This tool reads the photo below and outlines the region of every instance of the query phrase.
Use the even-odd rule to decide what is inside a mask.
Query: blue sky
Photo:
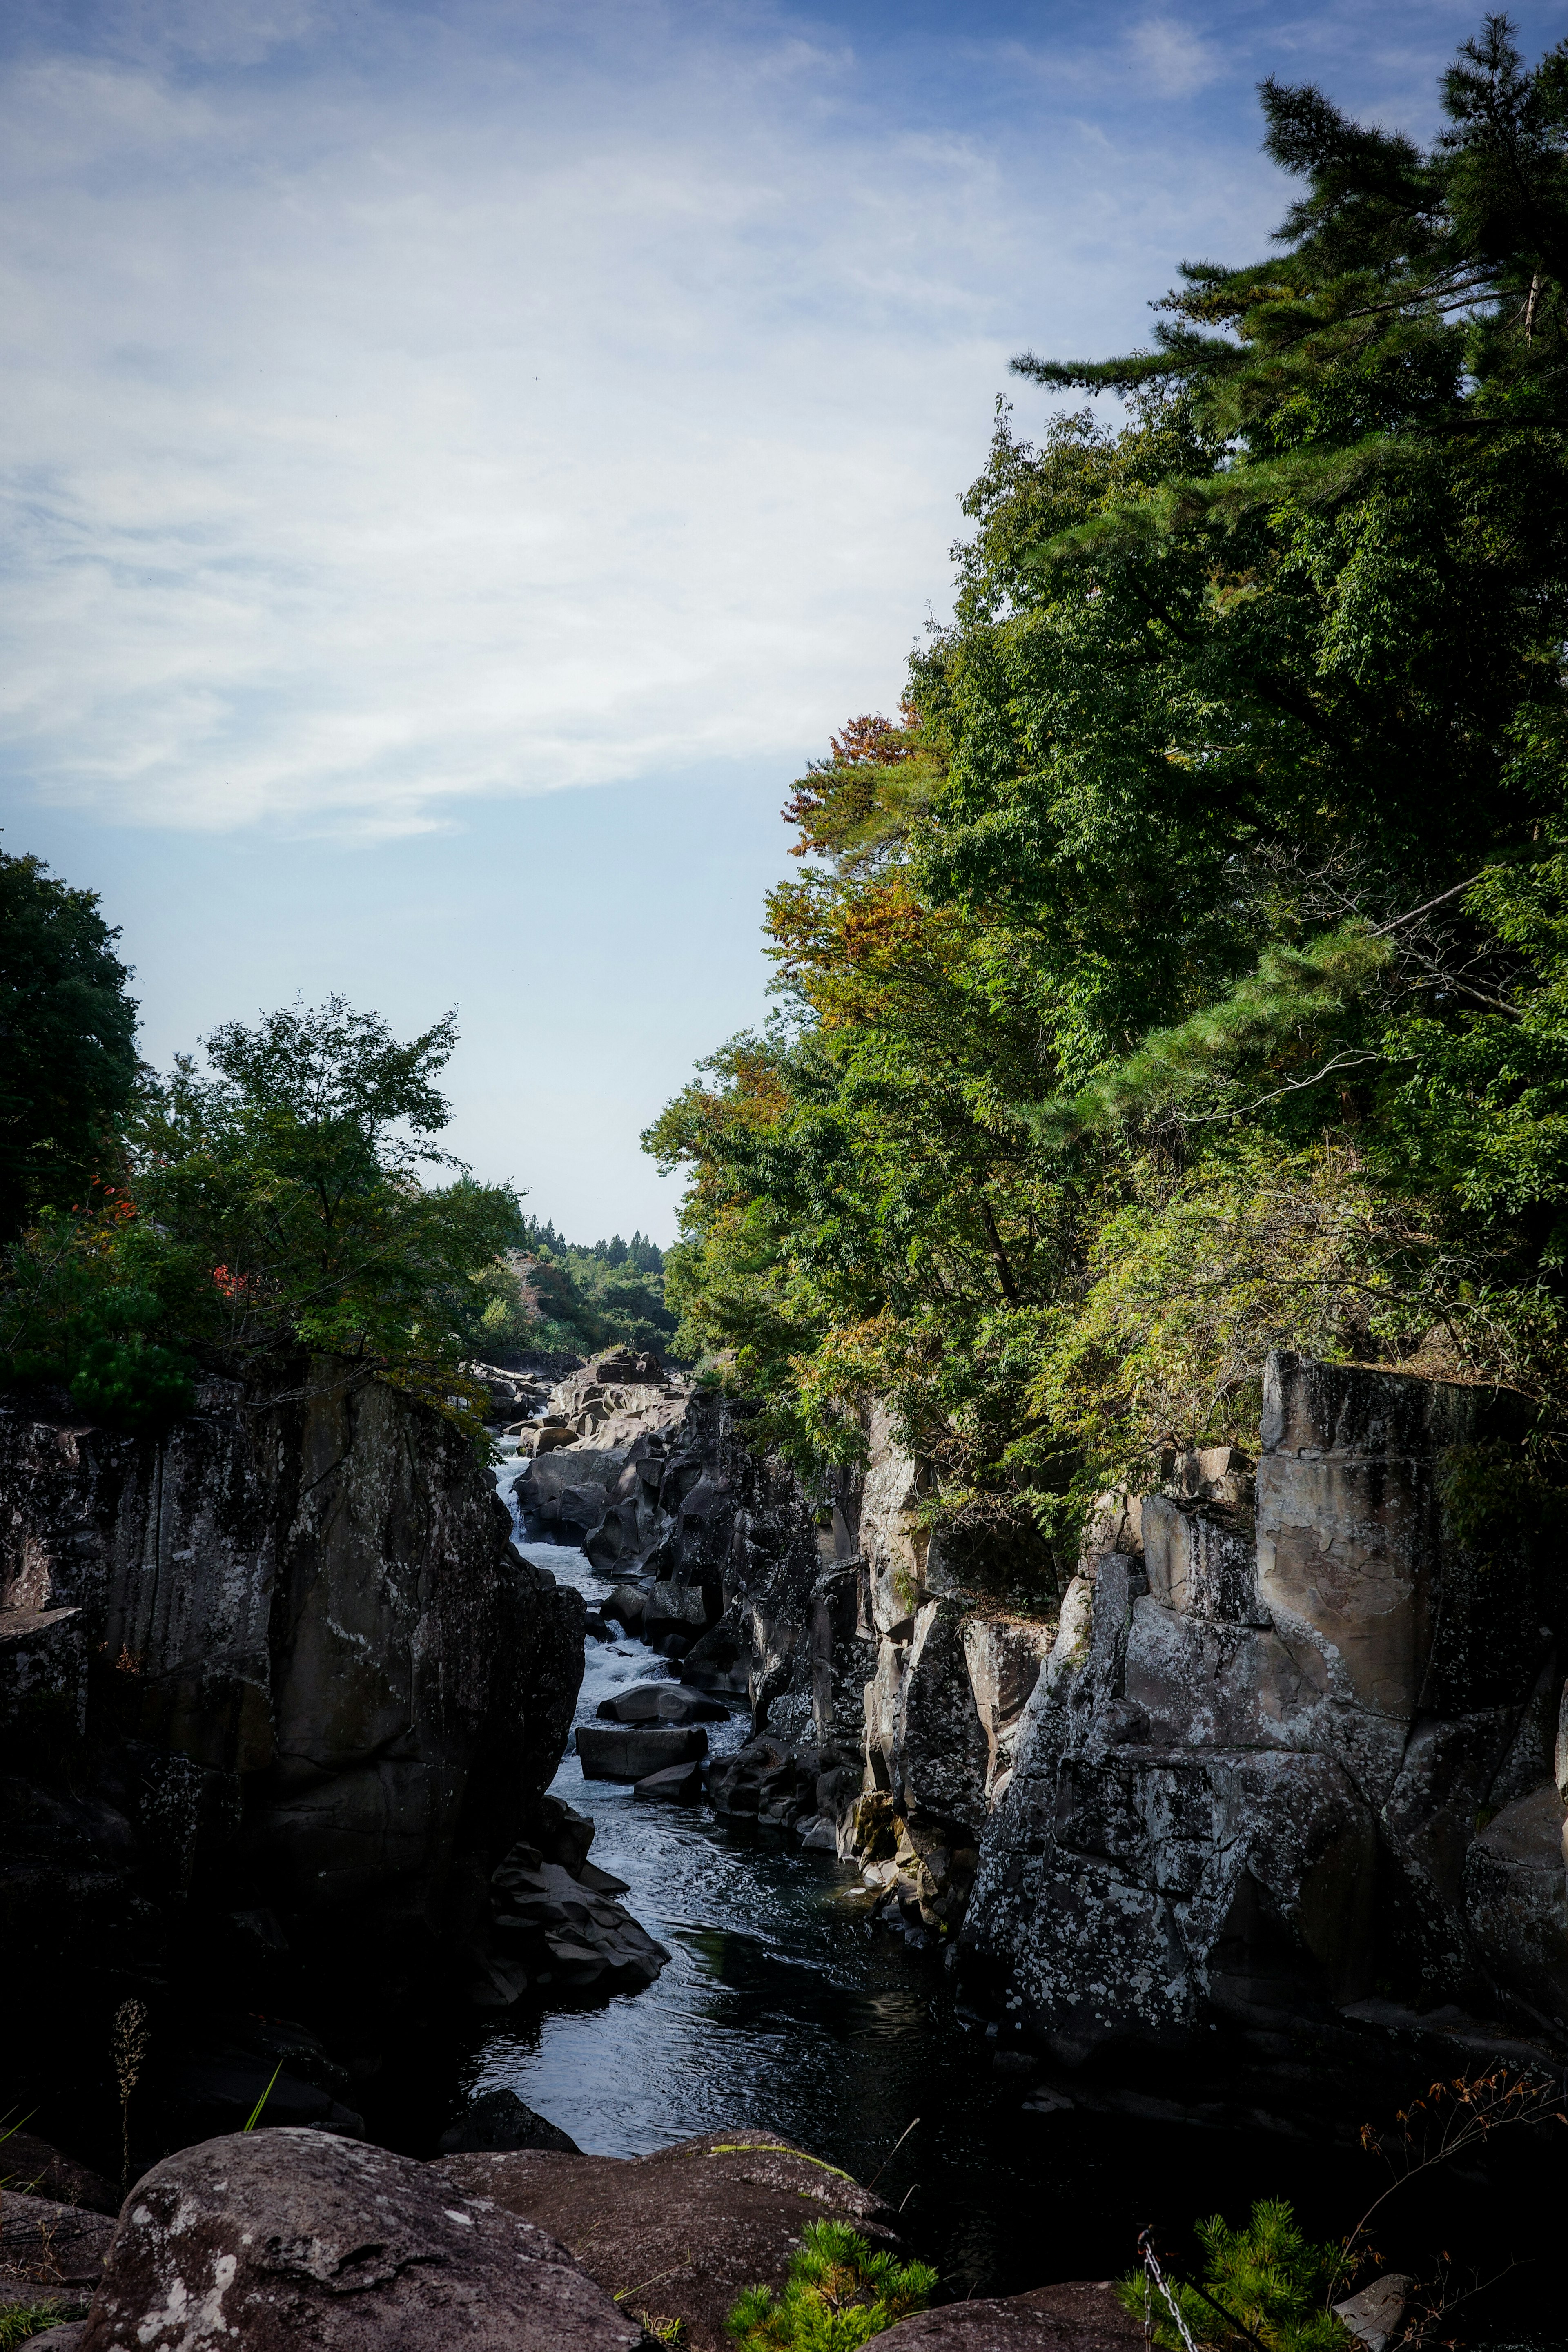
[[[801,761],[850,711],[894,707],[909,645],[946,603],[959,492],[978,468],[1012,352],[1100,353],[1134,342],[1182,257],[1242,258],[1262,248],[1285,188],[1259,152],[1258,79],[1314,79],[1362,115],[1431,131],[1438,71],[1480,12],[1449,5],[865,5],[831,7],[383,0],[13,0],[0,25],[0,310],[5,411],[0,747],[5,843],[99,890],[137,971],[147,1055],[159,1064],[219,1021],[335,989],[411,1028],[457,1004],[465,1039],[449,1072],[455,1149],[575,1235],[674,1228],[674,1195],[638,1151],[637,1133],[707,1050],[765,1011],[759,898],[787,860],[777,812]],[[1562,8],[1516,12],[1531,54],[1568,32]],[[1045,404],[1016,388],[1026,430]]]

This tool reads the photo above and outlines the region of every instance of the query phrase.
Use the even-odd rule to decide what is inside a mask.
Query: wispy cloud
[[[1125,341],[1182,252],[1255,246],[1276,205],[1250,122],[1204,146],[1147,100],[1202,91],[1218,69],[1215,34],[1171,15],[1112,11],[1097,56],[1110,83],[1130,56],[1143,91],[1076,123],[1039,96],[1015,116],[900,102],[887,49],[870,59],[854,27],[746,7],[457,0],[434,13],[395,0],[85,0],[78,15],[20,6],[0,92],[5,534],[0,727],[13,784],[56,802],[188,826],[428,827],[472,794],[526,793],[818,740],[844,709],[894,695],[912,629],[946,583],[956,491],[977,464],[1009,354],[1024,344],[1082,352]]]
[[[1228,68],[1220,47],[1203,37],[1191,25],[1160,13],[1145,17],[1129,28],[1126,46],[1134,65],[1156,95],[1166,98],[1187,98],[1218,79]]]

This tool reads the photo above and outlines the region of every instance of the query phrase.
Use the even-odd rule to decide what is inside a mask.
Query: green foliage
[[[515,1266],[519,1279],[520,1336],[511,1343],[518,1348],[590,1352],[615,1342],[667,1355],[676,1329],[677,1318],[664,1303],[664,1254],[638,1231],[628,1244],[618,1234],[588,1247],[570,1245],[552,1227],[528,1221]]]
[[[898,720],[856,719],[800,782],[789,810],[806,862],[767,902],[782,1017],[715,1053],[644,1140],[691,1180],[666,1282],[682,1351],[766,1399],[765,1430],[806,1463],[856,1454],[876,1394],[927,1468],[932,1539],[1015,1565],[1018,1590],[1060,1580],[1095,1487],[1140,1476],[1167,1446],[1256,1436],[1260,1368],[1270,1346],[1517,1386],[1533,1399],[1542,1463],[1568,1441],[1563,1334],[1568,1244],[1568,461],[1561,390],[1568,341],[1568,49],[1529,70],[1492,19],[1445,82],[1449,127],[1432,150],[1347,122],[1319,91],[1264,86],[1270,145],[1302,188],[1265,263],[1190,270],[1160,312],[1155,351],[1100,364],[1019,362],[1031,380],[1126,395],[1119,425],[1060,413],[1032,445],[1001,405],[986,468],[967,495],[955,620],[921,646]]]
[[[117,1166],[119,1134],[135,1093],[140,1067],[134,1044],[136,1007],[126,992],[130,973],[111,951],[119,934],[102,922],[96,894],[62,884],[37,857],[0,855],[0,1247],[11,1240],[38,1210],[84,1201],[96,1180]]]
[[[1190,2334],[1198,2342],[1234,2352],[1251,2342],[1276,2352],[1353,2352],[1354,2339],[1330,2308],[1332,2295],[1343,2291],[1343,2257],[1337,2248],[1312,2243],[1303,2235],[1286,2200],[1262,2200],[1254,2204],[1248,2225],[1232,2231],[1218,2214],[1197,2226],[1205,2259],[1202,2283],[1213,2303],[1182,2284],[1173,2289]],[[1153,2297],[1154,2341],[1166,2352],[1183,2352],[1180,2334],[1157,2292]],[[1141,2322],[1145,2312],[1145,2279],[1140,2271],[1118,2283],[1118,2294],[1125,2310]]]
[[[902,2264],[889,2252],[873,2252],[865,2239],[841,2222],[820,2221],[808,2228],[790,2265],[784,2291],[778,2298],[766,2285],[745,2290],[727,2316],[727,2326],[742,2352],[852,2352],[904,2316],[925,2306],[936,2284],[936,2273],[920,2263]]]
[[[12,1249],[0,1300],[0,1355],[9,1380],[66,1384],[80,1407],[131,1428],[151,1426],[184,1406],[199,1360],[235,1370],[267,1352],[302,1348],[350,1357],[476,1432],[485,1402],[465,1377],[476,1285],[519,1229],[517,1202],[510,1189],[477,1186],[433,1140],[448,1116],[434,1080],[455,1042],[451,1018],[405,1044],[375,1014],[360,1014],[335,997],[319,1008],[287,1007],[251,1030],[231,1023],[205,1041],[210,1074],[184,1056],[166,1081],[150,1087],[126,1140],[127,1179],[77,1212],[45,1213]],[[419,1172],[431,1163],[455,1171],[452,1181],[429,1186]]]
[[[79,2303],[64,2302],[57,2299],[0,2306],[0,2352],[11,2352],[13,2347],[82,2315],[86,2306]]]

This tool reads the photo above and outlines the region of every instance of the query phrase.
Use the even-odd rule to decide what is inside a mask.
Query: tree
[[[249,1028],[230,1023],[205,1040],[210,1075],[183,1056],[168,1079],[153,1087],[131,1135],[126,1187],[92,1210],[46,1219],[12,1258],[5,1335],[14,1377],[66,1379],[80,1402],[133,1421],[177,1409],[196,1360],[240,1368],[268,1353],[308,1348],[344,1356],[477,1430],[485,1403],[464,1372],[482,1278],[521,1228],[511,1188],[481,1186],[434,1141],[449,1117],[434,1080],[456,1041],[452,1015],[405,1043],[376,1013],[359,1013],[336,996],[316,1009],[295,1004]],[[454,1181],[426,1186],[419,1171],[431,1164],[454,1172]]]
[[[774,1031],[730,1042],[650,1130],[649,1148],[692,1176],[668,1286],[684,1337],[770,1398],[771,1428],[817,1458],[852,1449],[866,1391],[884,1393],[936,1475],[932,1514],[994,1533],[1020,1559],[1032,1526],[1071,1555],[1074,1518],[1100,1483],[1152,1476],[1169,1445],[1255,1437],[1262,1358],[1272,1345],[1513,1382],[1538,1399],[1542,1448],[1568,1445],[1561,1340],[1568,1272],[1568,443],[1564,439],[1568,50],[1529,71],[1495,17],[1445,79],[1449,128],[1431,150],[1347,121],[1318,90],[1263,85],[1269,149],[1304,184],[1265,263],[1192,266],[1158,310],[1155,349],[1103,362],[1019,362],[1027,380],[1124,400],[1117,423],[1060,415],[1031,446],[1001,404],[987,467],[967,494],[955,618],[915,656],[901,718],[851,720],[789,804],[806,870],[770,894],[766,923],[786,1013]]]
[[[131,974],[112,951],[120,933],[104,924],[97,895],[57,880],[39,858],[0,854],[0,1247],[16,1236],[41,1207],[68,1207],[115,1170],[123,1128],[136,1091],[140,1066],[135,1046],[136,1006],[126,992]]]

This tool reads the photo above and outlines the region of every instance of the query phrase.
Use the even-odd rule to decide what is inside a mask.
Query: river
[[[999,2065],[996,2031],[963,2006],[947,1971],[868,1922],[869,1902],[854,1867],[717,1823],[705,1810],[641,1802],[622,1785],[586,1780],[569,1752],[553,1791],[595,1821],[594,1861],[629,1882],[628,1908],[673,1954],[655,1986],[601,2005],[496,2026],[476,2038],[460,2069],[465,2092],[507,2086],[591,2151],[630,2157],[717,2126],[764,2127],[823,2156],[903,2205],[908,2237],[957,2294],[1009,2294],[1059,2277],[1109,2277],[1131,2267],[1138,2229],[1150,2222],[1171,2248],[1187,2247],[1194,2221],[1217,2210],[1239,2222],[1255,2197],[1288,2196],[1312,2236],[1338,2237],[1382,2187],[1384,2176],[1354,2144],[1333,2147],[1273,2132],[1228,2131],[1026,2107],[1027,2083]],[[1447,2248],[1461,2273],[1472,2260],[1492,2272],[1514,2254],[1522,2265],[1486,2307],[1490,2352],[1557,2346],[1568,2336],[1549,2268],[1530,2257],[1558,2236],[1563,2158],[1543,2140],[1498,2184],[1448,2175],[1383,2232],[1385,2259],[1420,2262]],[[676,1671],[637,1641],[589,1638],[578,1715],[584,1721],[616,1688]],[[599,1605],[609,1586],[580,1551],[522,1541],[527,1556]],[[740,1745],[747,1726],[742,1717],[708,1728],[714,1751]],[[1151,2056],[1147,2089],[1160,2094],[1159,2060]],[[504,1499],[515,1474],[509,1462],[497,1475]]]

